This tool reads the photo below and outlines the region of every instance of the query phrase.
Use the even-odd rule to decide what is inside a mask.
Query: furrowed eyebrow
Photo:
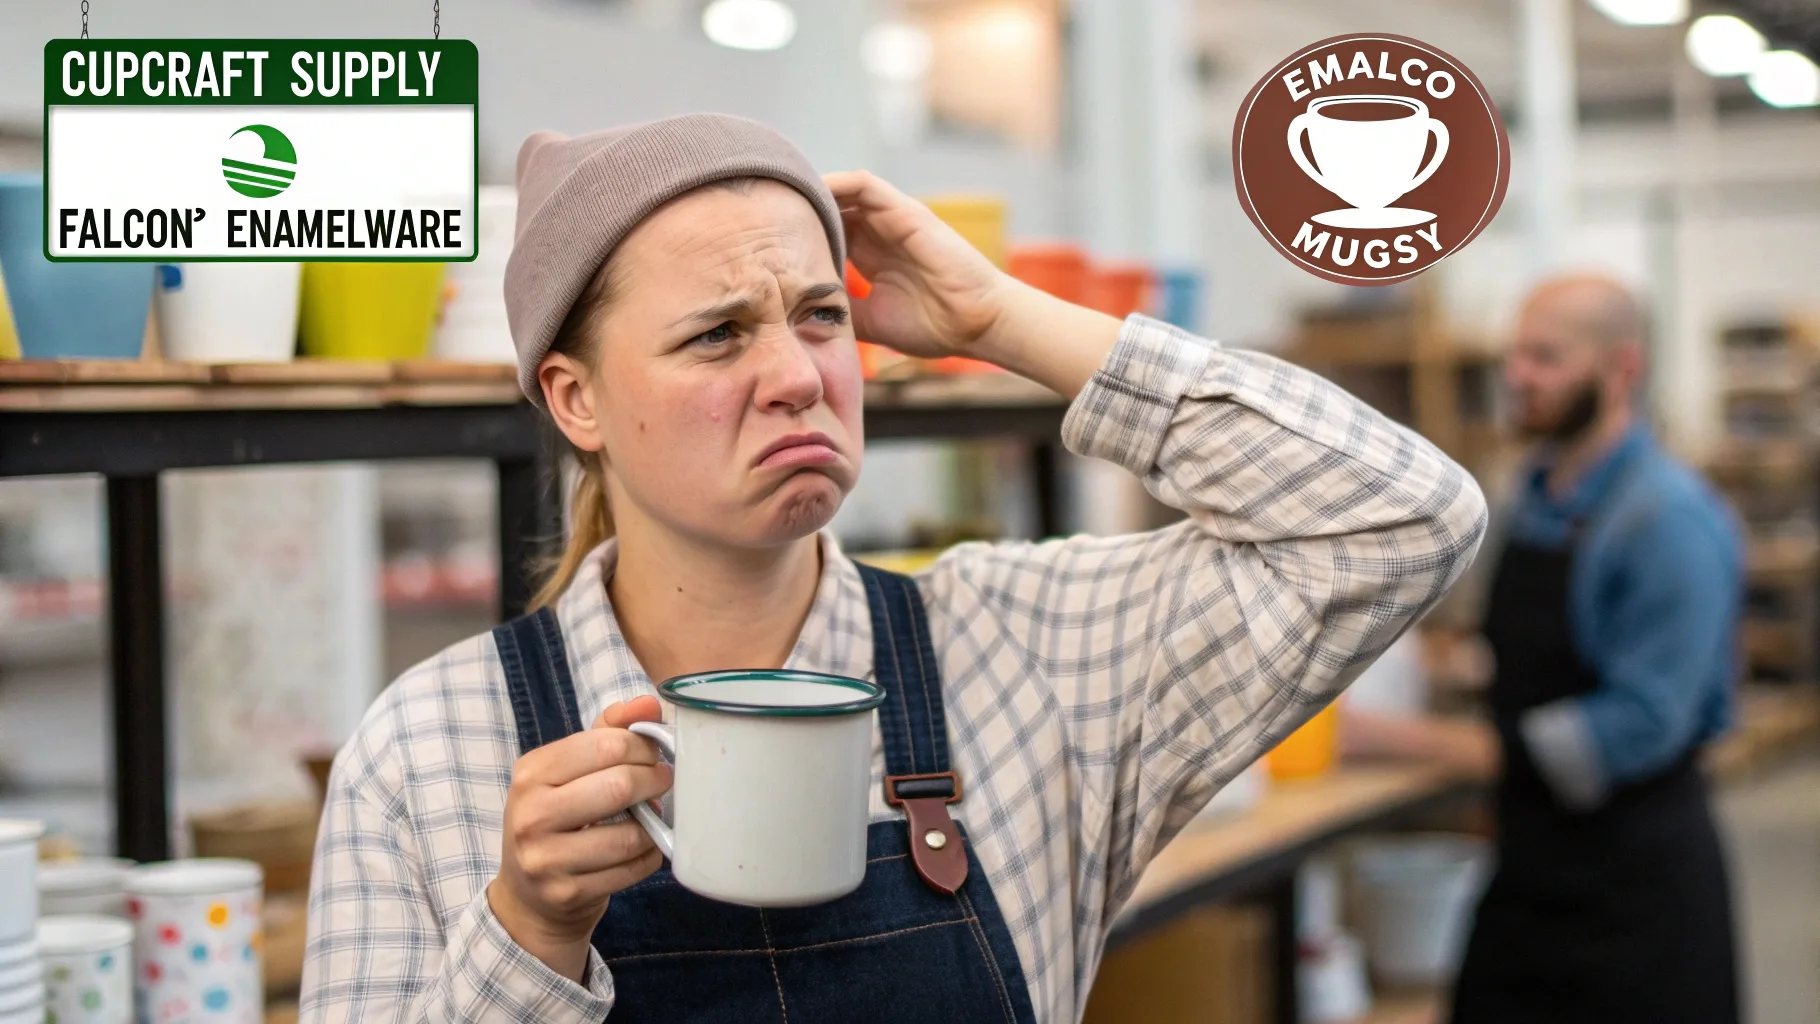
[[[693,312],[673,322],[670,326],[674,327],[689,324],[704,324],[713,325],[728,320],[749,316],[757,306],[757,302],[750,296],[742,296]]]
[[[697,324],[714,325],[725,321],[749,317],[759,305],[759,300],[752,296],[740,296],[690,313],[673,322],[670,327]],[[844,294],[845,288],[837,282],[824,282],[805,289],[798,299],[798,303],[815,301],[836,294]]]
[[[799,303],[814,301],[836,294],[842,294],[845,290],[841,284],[833,282],[825,282],[805,289],[798,301]]]

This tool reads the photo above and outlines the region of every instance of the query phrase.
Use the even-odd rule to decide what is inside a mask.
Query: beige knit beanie
[[[614,248],[640,222],[666,202],[704,184],[737,177],[770,177],[799,191],[815,209],[827,233],[837,269],[844,266],[844,241],[838,205],[804,155],[782,135],[758,122],[728,115],[693,114],[571,137],[543,131],[532,135],[522,144],[517,161],[517,220],[515,242],[505,272],[504,293],[522,390],[537,405],[544,403],[536,371],[570,310]]]

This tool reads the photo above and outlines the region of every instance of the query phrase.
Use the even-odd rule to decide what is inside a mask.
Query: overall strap
[[[553,610],[546,607],[496,627],[492,633],[506,679],[507,690],[515,720],[521,755],[548,743],[579,731],[583,728],[560,627]]]
[[[912,578],[856,563],[865,586],[873,634],[875,679],[888,693],[878,712],[886,770],[883,796],[889,805],[902,807],[907,817],[910,853],[919,874],[930,887],[949,895],[959,890],[967,878],[968,862],[961,835],[946,806],[962,799],[961,783],[950,763],[939,673],[922,598]]]

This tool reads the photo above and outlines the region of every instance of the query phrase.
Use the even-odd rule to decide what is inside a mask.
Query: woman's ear
[[[602,422],[588,368],[581,362],[561,353],[551,352],[545,356],[538,369],[538,378],[545,400],[545,404],[558,428],[575,448],[589,452],[599,451],[605,446],[601,434]]]

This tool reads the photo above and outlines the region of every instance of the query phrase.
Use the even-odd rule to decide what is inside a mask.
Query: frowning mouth
[[[819,432],[786,435],[767,446],[760,454],[757,465],[762,468],[797,468],[827,465],[839,460],[840,456],[831,439],[826,435]]]

